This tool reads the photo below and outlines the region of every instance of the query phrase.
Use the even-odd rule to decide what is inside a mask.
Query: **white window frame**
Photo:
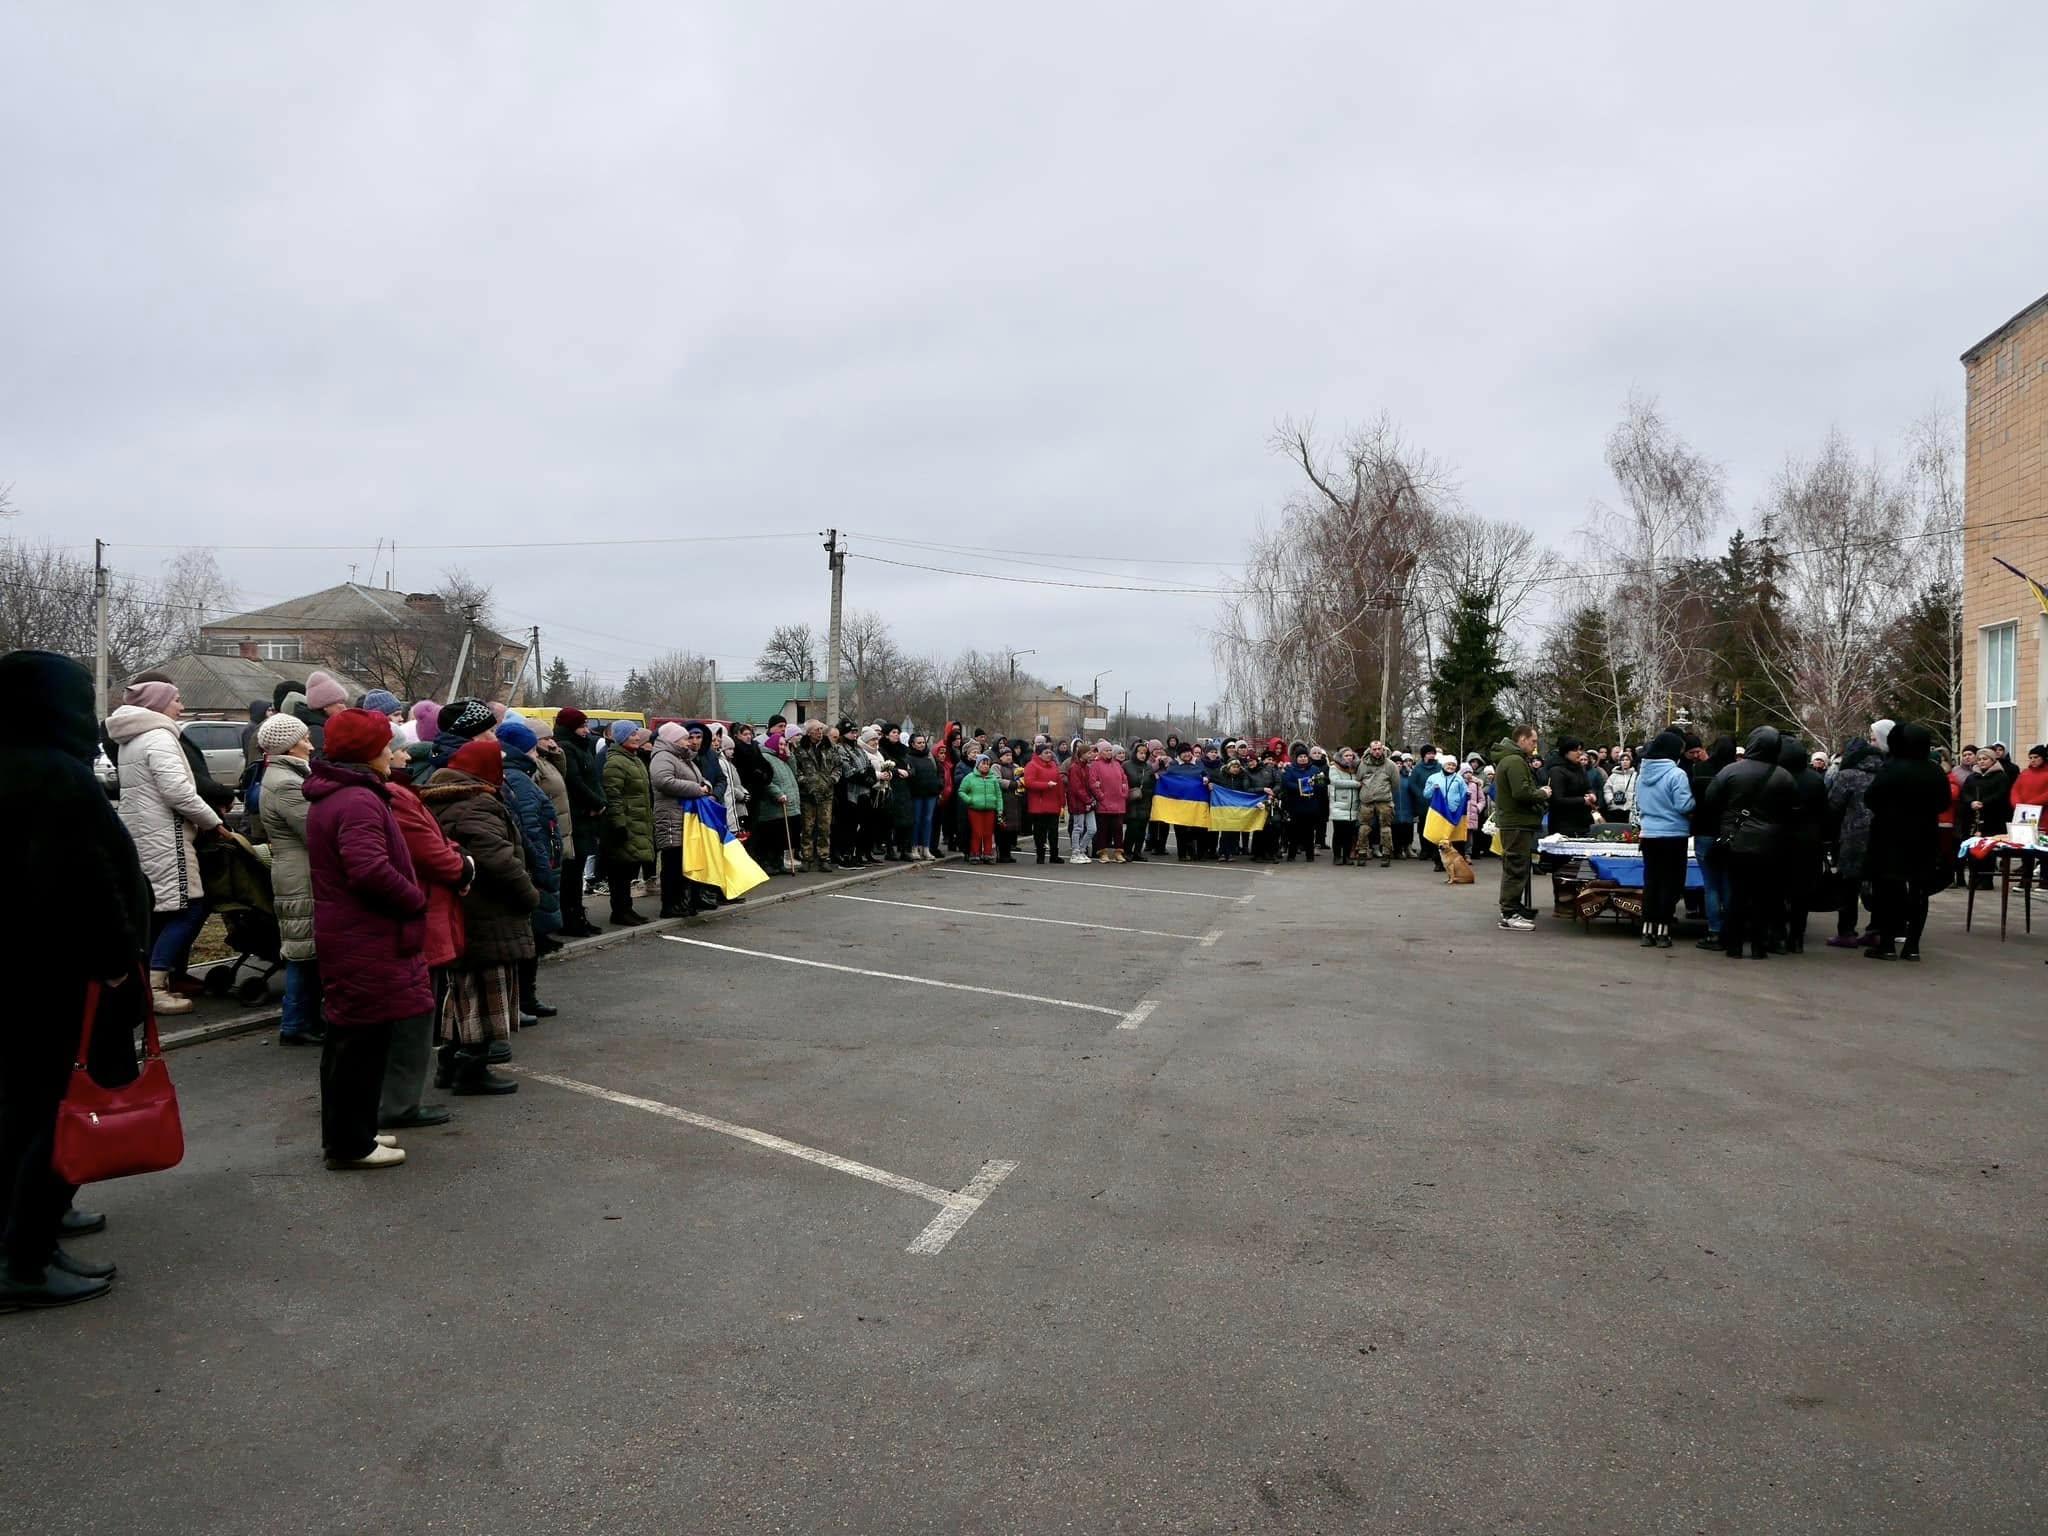
[[[295,637],[277,637],[273,638],[258,638],[252,641],[258,660],[297,662],[303,660],[303,645],[301,640]]]
[[[1996,742],[2004,743],[2012,754],[2021,751],[2017,741],[2017,690],[2019,622],[2012,619],[1979,627],[1979,637],[1981,742],[1987,747]],[[2006,663],[2002,675],[1994,660],[2000,638],[2006,641]]]

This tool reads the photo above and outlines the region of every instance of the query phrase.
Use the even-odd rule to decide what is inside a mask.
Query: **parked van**
[[[584,711],[588,719],[593,736],[607,733],[612,723],[621,720],[630,721],[643,728],[648,728],[648,720],[645,712],[589,709]],[[549,733],[553,731],[559,708],[550,706],[522,707],[516,711],[532,724],[545,723]]]

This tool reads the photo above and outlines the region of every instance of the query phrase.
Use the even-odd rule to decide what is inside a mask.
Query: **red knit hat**
[[[557,713],[555,723],[557,732],[562,736],[572,735],[575,731],[588,723],[588,717],[584,712],[572,705],[561,708]]]
[[[493,785],[502,785],[504,772],[502,749],[495,739],[484,737],[471,741],[457,751],[450,760],[449,766]]]
[[[352,708],[337,712],[325,724],[321,753],[331,761],[345,763],[369,763],[387,750],[392,736],[391,720],[381,713],[359,708]]]

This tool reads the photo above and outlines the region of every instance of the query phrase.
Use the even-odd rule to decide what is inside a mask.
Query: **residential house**
[[[341,670],[410,701],[421,698],[447,699],[461,693],[487,698],[508,697],[518,680],[527,649],[522,643],[483,627],[471,629],[465,614],[450,610],[438,593],[403,593],[349,582],[201,626],[206,651],[263,662],[307,664]],[[458,687],[454,672],[467,630],[472,643]]]

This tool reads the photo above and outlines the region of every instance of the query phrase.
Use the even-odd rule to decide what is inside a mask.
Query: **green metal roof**
[[[783,711],[783,706],[791,700],[823,699],[826,695],[826,686],[816,681],[761,682],[749,680],[728,682],[721,680],[717,690],[717,715],[729,721],[762,724],[772,715]]]

